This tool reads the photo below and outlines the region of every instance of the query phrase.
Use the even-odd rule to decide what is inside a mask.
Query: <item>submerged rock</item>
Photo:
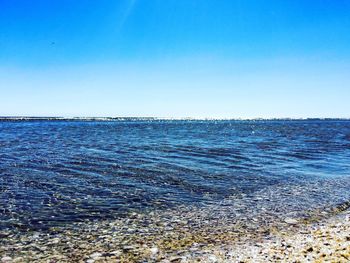
[[[298,223],[298,220],[291,218],[285,218],[284,222],[285,222],[289,224],[293,224],[293,225]]]
[[[4,263],[8,263],[12,261],[12,258],[8,256],[5,256],[1,258],[1,262]]]

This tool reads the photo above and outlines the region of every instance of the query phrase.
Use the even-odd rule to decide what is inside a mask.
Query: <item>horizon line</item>
[[[171,120],[175,120],[212,121],[218,121],[223,120],[230,121],[243,121],[245,120],[249,121],[270,120],[286,120],[284,121],[293,120],[350,120],[350,117],[267,117],[253,117],[249,118],[231,117],[233,118],[225,117],[221,118],[217,117],[165,117],[135,116],[107,116],[99,117],[87,116],[83,117],[75,116],[68,117],[54,116],[0,116],[0,121],[7,121],[36,120],[70,120],[93,121],[112,121],[135,120],[158,120],[162,121]]]

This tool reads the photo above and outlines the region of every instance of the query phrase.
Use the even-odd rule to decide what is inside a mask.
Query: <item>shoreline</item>
[[[102,121],[100,122],[107,121],[132,121],[136,122],[141,121],[201,121],[211,122],[222,121],[245,121],[249,122],[251,121],[255,122],[274,121],[350,121],[349,117],[325,117],[303,118],[287,117],[273,118],[275,117],[267,118],[260,117],[244,118],[226,118],[204,117],[145,117],[147,116],[141,117],[121,117],[123,116],[115,117],[108,116],[102,117],[74,117],[44,116],[0,116],[0,121],[59,121]]]
[[[240,223],[226,228],[219,224],[215,227],[215,220],[211,220],[208,225],[199,225],[195,231],[191,228],[185,214],[179,217],[171,213],[162,215],[152,214],[145,215],[133,213],[126,219],[99,221],[75,224],[70,228],[63,229],[55,228],[49,232],[32,232],[22,235],[2,237],[0,252],[0,262],[85,262],[89,263],[98,262],[256,262],[276,261],[281,262],[323,261],[327,260],[341,262],[347,262],[350,257],[350,212],[347,202],[341,206],[334,208],[334,212],[308,221],[295,221],[291,219],[280,222],[276,221],[256,229],[249,229],[249,222],[239,227]],[[199,216],[198,220],[192,226],[205,219]],[[164,217],[168,217],[169,221],[164,221]]]
[[[280,236],[275,236],[270,240],[260,243],[236,246],[232,249],[235,251],[240,251],[240,255],[230,258],[236,261],[247,262],[264,262],[268,261],[273,262],[350,262],[350,209],[339,214],[320,222],[305,226],[297,233],[291,236],[282,235]]]

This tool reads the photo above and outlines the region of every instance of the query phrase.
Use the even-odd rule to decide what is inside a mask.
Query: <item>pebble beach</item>
[[[350,218],[349,203],[344,203],[331,211],[323,217],[309,217],[309,220],[300,221],[290,218],[285,218],[280,222],[267,222],[258,229],[253,227],[249,228],[248,223],[240,222],[229,225],[227,219],[222,220],[227,223],[226,228],[220,222],[219,215],[215,226],[215,216],[207,222],[203,221],[203,215],[199,215],[196,222],[187,222],[185,213],[180,216],[175,213],[163,212],[162,216],[153,213],[146,215],[132,213],[127,220],[102,221],[76,224],[70,228],[56,228],[46,232],[33,232],[21,235],[9,232],[1,232],[1,244],[0,248],[1,262],[84,262],[88,263],[101,262],[265,262],[350,262]],[[194,228],[200,221],[205,223]],[[193,215],[193,211],[187,211],[188,215]],[[165,216],[169,216],[168,220],[164,221]]]
[[[289,236],[283,235],[276,235],[270,240],[248,245],[237,246],[231,251],[235,254],[230,258],[222,258],[222,262],[306,262],[350,262],[350,212],[348,211],[339,215],[324,221],[304,227],[299,231],[293,235]]]

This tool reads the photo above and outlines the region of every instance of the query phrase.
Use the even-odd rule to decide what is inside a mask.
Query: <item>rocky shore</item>
[[[241,194],[217,203],[199,207],[185,205],[170,209],[135,211],[122,218],[79,222],[45,229],[11,230],[0,230],[0,262],[84,262],[88,263],[109,262],[301,262],[350,262],[350,202],[346,201],[346,195],[338,198],[338,205],[316,202],[322,200],[320,193],[313,188],[307,188],[296,185],[287,189],[283,186],[263,190],[251,196]],[[308,203],[309,210],[305,210],[305,195],[303,191],[315,191]],[[325,194],[333,190],[325,184],[320,186]]]
[[[314,224],[305,226],[297,233],[291,236],[285,235],[276,235],[271,240],[267,240],[253,244],[248,244],[236,246],[232,249],[232,256],[224,258],[222,261],[249,262],[350,262],[350,211],[342,213],[327,220]]]
[[[173,236],[165,231],[163,238],[159,240],[160,234],[147,233],[146,228],[132,229],[124,229],[124,240],[120,238],[115,230],[123,223],[117,221],[92,224],[75,230],[59,230],[55,233],[46,234],[34,232],[29,235],[15,236],[9,233],[1,232],[0,262],[86,262],[90,263],[97,262],[244,262],[350,262],[350,211],[346,210],[329,218],[323,219],[318,222],[311,222],[298,223],[287,219],[286,227],[282,230],[277,229],[268,233],[263,231],[253,233],[248,230],[245,234],[239,231],[219,233],[213,228],[213,235],[206,236],[205,233],[194,235],[185,230],[179,232],[175,229]],[[139,215],[135,215],[134,225],[140,220]],[[139,234],[132,235],[133,231]],[[148,221],[152,225],[156,223]],[[175,218],[174,222],[179,219]]]

